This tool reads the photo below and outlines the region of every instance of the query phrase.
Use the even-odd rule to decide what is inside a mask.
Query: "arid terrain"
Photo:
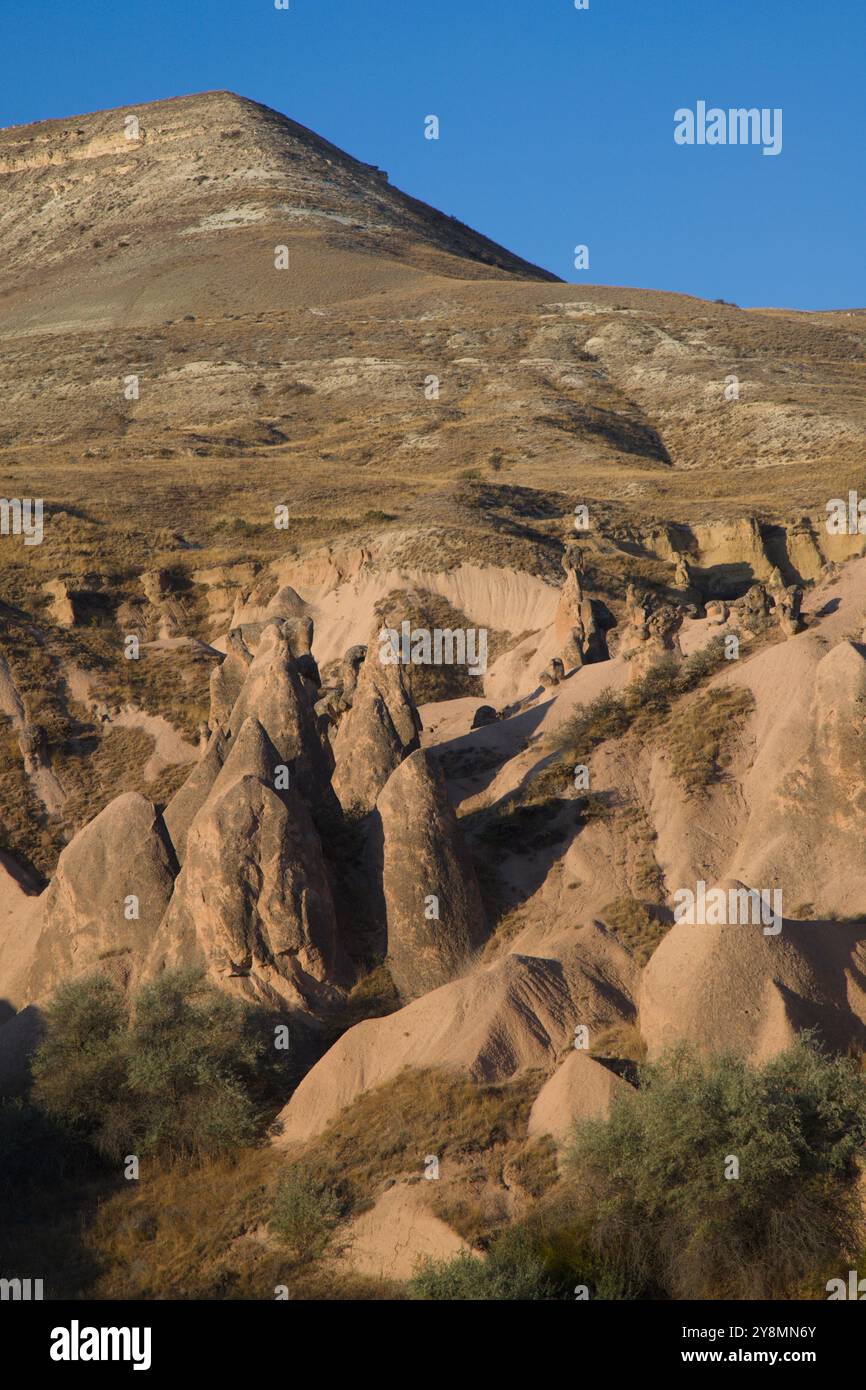
[[[419,1273],[480,1265],[495,1272],[502,1240],[559,1211],[570,1190],[575,1125],[606,1119],[679,1044],[696,1065],[732,1050],[756,1076],[796,1052],[798,1037],[857,1070],[866,1044],[866,536],[828,530],[828,503],[866,486],[866,308],[817,313],[750,309],[658,292],[565,283],[391,186],[385,172],[357,161],[282,115],[225,91],[0,130],[0,463],[7,506],[0,562],[0,1088],[20,1110],[41,1093],[62,990],[81,981],[128,1005],[156,982],[183,971],[263,1025],[268,1040],[254,1089],[258,1127],[231,1146],[190,1141],[168,1160],[152,1123],[140,1145],[131,1118],[76,1132],[100,1151],[102,1168],[70,1165],[63,1208],[42,1191],[0,1237],[0,1270],[51,1261],[55,1296],[113,1297],[407,1297]],[[744,1294],[725,1272],[624,1287],[594,1264],[587,1215],[579,1254],[546,1226],[545,1280],[584,1281],[605,1296]],[[771,1291],[819,1297],[838,1250],[822,1247]],[[44,499],[42,539],[15,534],[13,499]],[[697,923],[677,909],[700,884],[726,905]],[[81,1031],[90,1085],[98,1091],[105,1057]],[[424,655],[437,631],[458,659]],[[128,1155],[143,1155],[136,1184],[121,1173]],[[399,655],[381,633],[411,634]],[[480,661],[458,653],[484,636]]]

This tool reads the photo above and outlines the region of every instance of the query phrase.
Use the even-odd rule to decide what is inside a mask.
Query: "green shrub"
[[[668,709],[671,701],[680,693],[680,666],[673,657],[662,659],[629,684],[624,691],[623,700],[627,711],[632,717],[664,714]]]
[[[129,1022],[127,1003],[121,989],[104,975],[98,974],[61,985],[46,1011],[44,1037],[35,1055],[32,1067],[34,1081],[33,1098],[41,1109],[84,1138],[95,1140],[98,1148],[102,1116],[116,1105],[124,1089],[126,1076],[126,1038]]]
[[[866,1086],[848,1059],[826,1057],[809,1038],[756,1069],[734,1055],[704,1059],[681,1047],[659,1063],[641,1068],[639,1089],[617,1097],[608,1120],[587,1122],[578,1128],[569,1162],[576,1179],[574,1201],[589,1222],[593,1245],[606,1266],[617,1273],[624,1287],[643,1289],[643,1295],[701,1299],[793,1297],[825,1270],[844,1266],[862,1240],[856,1158],[866,1140]],[[730,1155],[739,1160],[739,1177],[725,1178]]]
[[[608,739],[618,737],[629,728],[630,719],[623,703],[610,689],[605,689],[595,700],[577,710],[574,716],[565,723],[558,734],[557,745],[574,757],[586,759],[596,746]]]
[[[292,1168],[280,1181],[276,1191],[270,1222],[272,1228],[296,1261],[312,1261],[321,1257],[330,1243],[340,1214],[339,1202],[335,1193],[320,1183],[308,1168],[300,1165]]]
[[[725,639],[721,636],[715,636],[704,646],[687,657],[681,668],[680,683],[684,692],[695,688],[723,667],[726,661],[725,650]]]
[[[484,1258],[464,1252],[449,1260],[435,1260],[428,1257],[419,1262],[409,1286],[411,1297],[421,1300],[452,1301],[536,1301],[553,1299],[562,1296],[546,1273],[544,1258],[530,1232],[521,1226],[504,1233]]]
[[[217,1153],[249,1143],[256,1133],[255,1115],[250,1093],[260,1048],[247,1027],[247,1010],[206,983],[200,971],[183,970],[164,974],[139,992],[129,1039],[128,1086],[135,1099],[141,1152]]]
[[[131,1015],[121,990],[98,974],[60,988],[46,1015],[46,1035],[34,1058],[33,1100],[48,1116],[90,1142],[99,1153],[113,1161],[129,1153],[171,1159],[182,1154],[199,1158],[235,1149],[254,1140],[259,1127],[254,1100],[256,1062],[262,1048],[251,1030],[249,1010],[210,987],[199,970],[167,972],[139,992]]]

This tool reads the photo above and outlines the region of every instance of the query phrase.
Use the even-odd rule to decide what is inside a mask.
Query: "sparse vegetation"
[[[326,1189],[336,1192],[344,1218],[371,1200],[383,1182],[404,1172],[421,1174],[421,1159],[429,1150],[429,1137],[434,1131],[437,1136],[436,1152],[442,1164],[479,1160],[490,1151],[518,1140],[515,1152],[523,1147],[528,1112],[543,1078],[528,1074],[505,1086],[478,1086],[464,1076],[444,1072],[407,1070],[392,1082],[363,1094],[318,1138],[303,1146],[296,1157]]]
[[[745,837],[773,846],[773,872],[791,878],[791,898],[826,903],[866,824],[862,730],[836,694],[858,690],[859,628],[848,582],[806,607],[815,635],[792,649],[797,672],[848,624],[856,649],[817,683],[827,708],[769,794],[742,807],[716,786],[745,762],[751,695],[724,682],[724,639],[642,670],[696,599],[740,594],[757,574],[829,576],[826,556],[857,552],[857,537],[823,542],[825,495],[860,483],[864,440],[862,315],[757,310],[725,316],[694,296],[564,285],[429,209],[272,111],[224,92],[176,99],[144,126],[170,135],[129,156],[116,112],[5,133],[10,207],[0,229],[6,271],[0,451],[9,488],[45,498],[45,536],[32,550],[13,534],[0,544],[0,848],[48,878],[71,835],[121,792],[138,791],[161,807],[190,770],[226,632],[292,584],[317,618],[316,651],[336,673],[347,645],[370,639],[370,618],[455,631],[499,615],[489,633],[489,681],[458,666],[409,666],[405,677],[416,702],[495,699],[498,725],[474,736],[456,708],[426,721],[424,742],[464,797],[458,810],[488,916],[502,928],[464,962],[454,1027],[428,1029],[430,1069],[376,1072],[347,1030],[417,1059],[417,1011],[374,1025],[401,1005],[382,947],[435,900],[433,945],[477,905],[456,839],[439,862],[410,801],[403,855],[378,786],[349,817],[327,802],[328,733],[278,669],[267,674],[257,710],[291,776],[272,791],[271,749],[225,777],[196,830],[159,942],[185,919],[211,962],[223,955],[229,928],[263,995],[292,976],[291,1049],[277,1058],[271,1019],[188,969],[137,984],[175,862],[147,827],[140,847],[117,818],[109,845],[97,831],[55,923],[49,905],[34,968],[25,960],[35,903],[20,909],[13,862],[0,916],[1,1024],[29,990],[46,1023],[29,1091],[0,1105],[0,1269],[47,1277],[50,1298],[271,1298],[283,1284],[290,1299],[571,1300],[583,1284],[593,1298],[807,1297],[864,1251],[857,1172],[866,1138],[863,1049],[833,1060],[807,1040],[762,1066],[683,1050],[647,1065],[669,1026],[727,1037],[739,1020],[713,1017],[712,959],[678,1020],[675,988],[638,995],[638,974],[667,932],[673,868],[715,875],[744,856]],[[633,582],[648,598],[649,645],[635,655],[630,685],[575,706],[608,678],[600,666],[532,695],[563,633],[553,620],[564,564],[576,564],[605,642]],[[582,1016],[620,1020],[590,1033],[600,1095],[621,1077],[611,1117],[579,1126],[568,1162],[550,1137],[527,1137],[531,1106]],[[432,1212],[471,1248],[454,1260],[425,1260],[405,1284],[349,1274],[350,1227]],[[312,1139],[286,1147],[268,1142],[293,1086],[339,1037],[345,1078],[393,1077],[360,1094]],[[762,936],[743,986],[747,1027],[769,1047],[781,989],[796,1016],[798,936],[858,941],[839,917],[820,933],[792,928],[781,951],[792,974],[763,981],[760,961],[781,956]],[[837,978],[813,1004],[861,1037],[866,1016],[841,955],[830,971],[810,938],[802,975]],[[126,863],[160,885],[148,920],[112,936]],[[732,616],[747,656],[784,636],[759,589]],[[283,296],[264,273],[288,207],[297,246]],[[47,1006],[36,981],[59,927],[72,976]],[[382,701],[379,750],[361,732],[350,751],[377,777],[397,761]],[[722,383],[749,364],[746,408],[724,409]],[[212,719],[225,728],[238,666],[229,664]],[[856,874],[835,899],[859,923]],[[688,846],[671,843],[686,809],[699,822]],[[126,372],[143,373],[140,404],[121,392]],[[575,541],[576,500],[587,503],[590,528]],[[113,884],[88,916],[103,863]],[[424,1181],[425,1154],[439,1158],[438,1181]],[[574,773],[594,759],[591,791]],[[124,1180],[133,1153],[145,1181]],[[94,951],[100,973],[76,979]]]
[[[439,1301],[536,1301],[550,1299],[556,1296],[555,1286],[546,1274],[544,1260],[524,1230],[504,1234],[483,1259],[463,1252],[450,1261],[423,1260],[409,1286],[415,1299]]]
[[[668,930],[668,923],[664,913],[655,903],[640,901],[634,898],[620,897],[606,906],[600,914],[605,924],[634,956],[640,965],[645,964]]]
[[[322,1257],[331,1241],[339,1216],[339,1203],[334,1193],[323,1186],[314,1173],[307,1166],[293,1166],[280,1180],[275,1193],[270,1223],[272,1229],[291,1254],[293,1260],[312,1262]]]
[[[587,1222],[597,1256],[638,1296],[682,1298],[777,1298],[801,1296],[825,1269],[847,1268],[862,1239],[857,1160],[866,1141],[866,1086],[850,1061],[826,1056],[808,1038],[761,1066],[753,1067],[735,1056],[700,1057],[684,1048],[641,1068],[639,1088],[615,1099],[609,1120],[586,1122],[577,1130],[570,1160],[575,1180],[573,1199]],[[738,1163],[737,1177],[730,1177],[733,1158]]]
[[[169,1160],[184,1155],[199,1159],[251,1143],[261,1122],[257,1118],[255,1065],[262,1049],[251,1028],[249,1014],[243,1007],[207,985],[199,971],[167,972],[140,990],[131,1012],[122,991],[106,975],[96,974],[61,986],[46,1013],[46,1035],[34,1058],[33,1102],[55,1122],[86,1141],[105,1159],[116,1162],[129,1153]]]
[[[754,707],[754,698],[748,689],[730,686],[709,691],[681,709],[671,718],[666,733],[666,743],[673,775],[691,793],[702,791],[721,779],[732,754],[743,722]]]

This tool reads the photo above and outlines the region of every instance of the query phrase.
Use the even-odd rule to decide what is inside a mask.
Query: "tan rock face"
[[[209,722],[212,728],[227,724],[234,706],[240,693],[253,658],[252,654],[248,649],[239,630],[233,629],[228,633],[226,657],[223,662],[212,670],[210,681],[210,711]]]
[[[780,627],[787,637],[793,637],[803,630],[804,625],[801,615],[803,592],[799,587],[791,586],[782,590],[777,594],[776,603],[776,612]]]
[[[330,781],[333,764],[328,743],[320,737],[313,702],[292,651],[292,635],[285,632],[278,620],[266,627],[228,721],[229,732],[235,736],[247,718],[252,717],[260,722],[282,761],[290,768],[292,785],[306,798],[309,804],[327,814],[337,808]]]
[[[554,626],[555,634],[565,665],[569,668],[582,665],[586,662],[602,659],[606,653],[603,637],[597,626],[590,598],[584,593],[578,571],[568,568],[562,589]]]
[[[465,965],[487,935],[486,919],[475,872],[438,766],[422,749],[411,754],[390,776],[377,802],[383,832],[383,889],[387,923],[388,965],[401,996],[411,999],[444,983]]]
[[[764,581],[769,579],[773,567],[768,557],[758,521],[753,517],[742,517],[737,519],[707,523],[693,527],[698,547],[700,567],[705,570],[712,570],[716,579],[726,583],[741,583],[751,578]]]
[[[753,1060],[763,1060],[788,1046],[799,1029],[815,1027],[831,1046],[843,1048],[866,1039],[866,934],[862,927],[834,923],[785,921],[778,936],[764,935],[760,925],[705,925],[675,924],[650,959],[644,971],[639,997],[639,1027],[653,1058],[678,1041],[685,1041],[706,1052],[740,1051]]]
[[[848,806],[837,810],[837,823],[853,823],[862,826],[866,808],[863,786],[866,773],[866,663],[860,649],[848,640],[833,648],[821,659],[816,668],[814,718],[817,751],[827,773],[837,786],[847,788],[850,794]]]
[[[627,658],[635,675],[641,675],[650,667],[667,658],[681,654],[678,634],[684,620],[685,610],[678,605],[659,602],[647,594],[640,594],[630,582],[627,586],[626,611],[618,631],[617,654]]]
[[[27,1002],[27,979],[42,925],[41,904],[37,883],[24,873],[7,855],[0,853],[0,1025],[5,1020],[7,1010],[19,1008]]]
[[[43,591],[48,595],[50,602],[48,612],[50,620],[64,627],[74,627],[79,621],[79,613],[76,605],[74,592],[66,581],[57,579],[44,582]]]
[[[355,815],[363,815],[371,810],[391,774],[408,755],[417,749],[421,724],[416,708],[407,689],[402,666],[382,664],[379,659],[380,645],[374,636],[367,648],[367,656],[360,669],[351,709],[341,720],[333,745],[336,766],[333,779],[334,789],[344,810]]]
[[[151,604],[159,604],[171,593],[171,583],[169,575],[163,570],[153,570],[142,573],[139,577],[140,584],[146,598]]]
[[[231,626],[235,628],[252,624],[264,624],[269,618],[301,618],[306,616],[308,611],[307,605],[294,588],[289,585],[281,585],[269,599],[261,581],[249,591],[245,589],[236,595]]]
[[[628,1084],[607,1067],[597,1061],[585,1050],[573,1048],[540,1091],[530,1112],[528,1130],[530,1136],[551,1135],[559,1148],[567,1147],[578,1122],[589,1119],[607,1119],[614,1095],[628,1092]]]
[[[185,861],[171,903],[160,928],[150,968],[202,960],[220,982],[233,976],[249,994],[270,1002],[299,1002],[316,993],[316,984],[342,976],[344,965],[338,941],[334,906],[319,839],[303,797],[294,788],[278,789],[275,773],[280,757],[260,724],[246,720],[204,804],[188,830]]]
[[[187,779],[166,805],[162,815],[179,863],[184,862],[188,832],[194,818],[205,802],[228,755],[230,741],[220,728],[210,736],[203,756]]]
[[[346,1235],[347,1248],[341,1262],[358,1273],[374,1278],[404,1281],[410,1279],[419,1260],[426,1258],[441,1260],[451,1259],[462,1253],[478,1255],[431,1209],[429,1187],[436,1187],[435,1183],[403,1183],[396,1183],[380,1196],[373,1207],[351,1222]]]
[[[124,981],[138,979],[172,892],[177,864],[163,823],[151,803],[137,793],[126,793],[113,801],[76,835],[61,855],[55,875],[40,899],[42,926],[28,980],[29,999],[37,999],[67,979],[96,967],[102,961],[113,961]]]
[[[279,1117],[282,1132],[276,1142],[280,1147],[318,1134],[361,1093],[395,1077],[405,1066],[421,1068],[436,1067],[464,1071],[476,1082],[495,1083],[530,1068],[547,1068],[572,1047],[577,1024],[604,1027],[631,1016],[630,1005],[609,982],[609,962],[596,974],[593,963],[593,931],[582,930],[574,956],[565,960],[510,954],[494,964],[450,982],[387,1017],[365,1021],[346,1032],[304,1078]]]

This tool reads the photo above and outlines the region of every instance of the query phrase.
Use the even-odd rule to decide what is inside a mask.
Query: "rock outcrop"
[[[685,616],[685,609],[676,604],[665,603],[646,593],[640,594],[633,583],[628,583],[626,594],[626,609],[619,631],[617,654],[627,658],[637,676],[659,662],[681,654],[678,634]]]
[[[0,1023],[3,1023],[3,1011],[20,1009],[28,1000],[27,981],[42,923],[41,910],[42,906],[38,883],[4,852],[0,851]]]
[[[780,590],[776,597],[776,612],[780,627],[787,637],[793,637],[803,630],[804,624],[801,614],[803,591],[797,586],[789,586]]]
[[[566,668],[578,667],[590,662],[601,660],[606,656],[606,646],[603,634],[597,624],[591,599],[584,592],[577,569],[567,569],[554,624],[556,640]]]
[[[387,928],[387,960],[394,981],[403,998],[413,998],[441,985],[466,966],[474,950],[481,946],[487,931],[484,909],[475,873],[439,767],[424,750],[417,750],[395,769],[377,800],[383,839],[383,887]]]
[[[368,645],[368,654],[361,667],[351,707],[341,720],[333,745],[336,766],[333,779],[334,790],[345,812],[356,816],[363,815],[372,810],[381,791],[391,774],[407,756],[419,747],[420,717],[407,688],[403,668],[400,664],[385,664],[379,660],[380,644],[375,640]]]
[[[405,1066],[462,1071],[479,1084],[502,1081],[529,1068],[548,1068],[572,1048],[578,1025],[601,1029],[633,1017],[633,1007],[621,990],[621,966],[628,973],[627,955],[595,925],[566,933],[556,956],[508,955],[438,988],[388,1016],[363,1022],[347,1031],[304,1078],[279,1117],[281,1132],[276,1142],[281,1146],[318,1135],[360,1094],[395,1077]]]
[[[205,802],[228,755],[230,740],[219,727],[209,738],[204,754],[186,780],[165,806],[163,818],[179,863],[184,862],[188,832],[194,818]]]
[[[343,977],[345,966],[338,940],[333,898],[320,842],[305,799],[294,786],[281,787],[281,757],[258,720],[245,720],[206,800],[189,827],[184,865],[155,944],[150,968],[202,962],[221,985],[233,981],[241,992],[270,1004],[302,1005],[321,996],[320,984]]]
[[[334,814],[336,803],[330,784],[333,763],[328,742],[321,737],[313,702],[292,650],[295,633],[287,631],[283,619],[266,624],[257,650],[227,722],[230,733],[235,736],[246,719],[252,717],[260,722],[284,764],[289,766],[292,784],[306,799],[309,805],[324,815]]]
[[[239,629],[232,629],[227,636],[225,660],[212,670],[210,681],[210,705],[209,723],[212,728],[227,725],[233,708],[243,687],[253,657],[246,645]]]
[[[639,1025],[652,1058],[682,1040],[705,1052],[738,1051],[758,1062],[786,1048],[799,1030],[815,1028],[830,1046],[846,1049],[853,1041],[862,1046],[866,1040],[866,930],[861,926],[821,922],[784,922],[779,935],[765,935],[760,924],[705,925],[676,922],[654,953],[644,970],[639,997]]]
[[[28,999],[36,1001],[64,981],[97,967],[110,969],[124,984],[137,982],[172,893],[177,864],[163,821],[149,801],[137,793],[125,793],[114,800],[77,834],[61,854],[55,874],[40,900],[41,927],[28,977]]]
[[[565,677],[565,668],[563,660],[559,658],[553,658],[540,674],[539,679],[542,686],[546,688],[551,688],[560,684]]]
[[[584,1119],[607,1119],[615,1094],[628,1092],[628,1085],[612,1070],[593,1058],[586,1050],[573,1048],[540,1091],[530,1112],[528,1130],[531,1137],[550,1135],[559,1148],[566,1148],[571,1141],[576,1125]]]
[[[474,713],[471,726],[472,730],[490,726],[498,721],[499,716],[494,706],[484,704],[478,707]]]
[[[76,594],[67,581],[60,579],[45,581],[42,587],[49,600],[48,616],[50,620],[60,626],[67,627],[74,627],[81,621],[81,617]]]

